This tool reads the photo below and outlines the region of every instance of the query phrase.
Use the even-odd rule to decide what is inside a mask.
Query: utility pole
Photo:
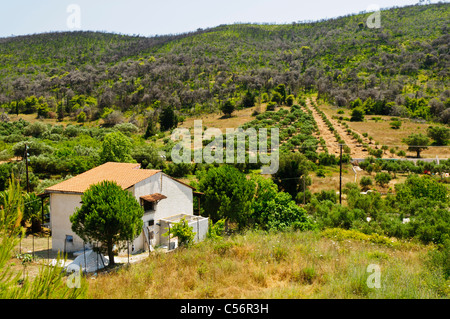
[[[304,173],[303,178],[303,204],[306,205],[306,178]]]
[[[25,155],[26,169],[26,173],[27,187],[27,191],[29,194],[30,190],[29,180],[28,163],[28,146],[29,145],[25,144]]]
[[[339,194],[339,201],[341,205],[342,203],[342,158],[343,146],[344,145],[340,144],[340,177]]]

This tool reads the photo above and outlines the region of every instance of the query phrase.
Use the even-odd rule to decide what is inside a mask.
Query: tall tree
[[[421,158],[420,157],[421,152],[427,149],[430,144],[430,141],[428,137],[420,133],[413,133],[403,140],[404,143],[408,145],[408,151],[417,153],[417,158]]]
[[[139,235],[143,225],[142,219],[144,212],[142,207],[129,191],[123,189],[114,182],[109,181],[105,181],[98,184],[92,185],[82,196],[82,205],[70,218],[72,225],[72,230],[82,239],[87,242],[97,242],[101,243],[101,251],[107,252],[111,266],[115,264],[113,249],[114,245],[120,248],[128,241],[134,240]]]
[[[444,146],[448,144],[450,139],[450,129],[446,127],[442,126],[430,126],[427,131],[427,135],[432,139],[434,140],[436,145],[440,146]]]
[[[303,154],[299,153],[280,153],[279,170],[272,177],[273,181],[277,184],[279,188],[290,194],[294,199],[299,191],[305,191],[302,179],[305,178],[305,185],[307,185],[308,167],[308,160]]]
[[[111,162],[129,162],[133,160],[130,154],[132,144],[129,138],[122,133],[118,131],[106,135],[102,144],[102,150],[100,156],[102,163]]]
[[[221,107],[221,111],[223,112],[225,116],[231,116],[235,109],[235,105],[234,101],[230,100],[226,100]]]
[[[161,131],[166,131],[171,129],[177,126],[178,124],[178,119],[176,115],[172,106],[164,107],[159,118],[159,120]]]
[[[247,179],[245,175],[235,168],[228,165],[224,165],[217,168],[209,169],[207,173],[200,177],[198,190],[204,193],[203,209],[205,213],[215,221],[222,219],[236,223],[241,227],[247,225],[250,214],[251,201],[254,195],[255,186],[253,182]]]

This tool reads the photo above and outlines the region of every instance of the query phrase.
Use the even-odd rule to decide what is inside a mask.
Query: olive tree
[[[417,153],[417,158],[420,158],[420,155],[422,151],[428,149],[429,144],[430,146],[430,141],[428,137],[420,133],[413,133],[402,141],[408,145],[408,151],[415,152]]]

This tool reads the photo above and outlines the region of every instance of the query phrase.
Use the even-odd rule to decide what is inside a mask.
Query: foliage
[[[360,181],[360,184],[364,191],[367,191],[373,184],[373,182],[371,178],[367,176],[363,176]]]
[[[70,218],[72,225],[72,230],[82,239],[86,242],[99,242],[103,251],[107,252],[111,265],[114,265],[114,260],[113,245],[120,247],[127,241],[132,240],[138,236],[143,225],[142,218],[144,213],[143,209],[130,192],[124,190],[114,182],[105,181],[98,184],[92,185],[82,196],[82,204]]]
[[[383,187],[387,185],[391,180],[392,179],[391,175],[385,172],[380,172],[375,175],[375,179],[376,183]]]
[[[449,128],[442,126],[430,126],[427,131],[427,135],[432,139],[435,141],[434,144],[440,146],[444,146],[448,144],[450,139],[450,128]]]
[[[393,241],[389,238],[385,236],[381,236],[377,234],[373,234],[369,235],[363,233],[356,230],[348,230],[337,228],[328,228],[320,233],[325,237],[335,240],[344,241],[342,240],[350,239],[369,242],[371,243],[383,245],[391,247],[394,246],[394,247],[398,245],[397,243]]]
[[[234,167],[227,165],[223,165],[219,167],[210,169],[206,172],[200,172],[198,188],[200,192],[204,192],[204,199],[202,204],[202,208],[205,214],[211,218],[215,222],[221,219],[225,219],[237,223],[239,227],[243,227],[248,224],[251,201],[254,195],[254,191],[255,187],[253,182],[246,179],[246,176]]]
[[[213,240],[221,240],[224,233],[225,227],[225,219],[220,220],[215,223],[214,224],[210,218],[208,221],[209,226],[207,234],[207,238]]]
[[[120,132],[116,132],[110,133],[106,135],[102,144],[102,150],[100,154],[100,159],[103,163],[110,162],[128,162],[132,161],[130,154],[132,144],[129,139],[129,138],[119,131]]]
[[[231,116],[231,115],[234,111],[236,107],[235,102],[231,100],[228,100],[224,102],[220,110],[223,111],[221,112],[227,116]]]
[[[158,155],[157,150],[155,146],[151,144],[145,144],[143,145],[139,145],[135,147],[131,152],[131,156],[133,160],[140,164],[142,168],[149,169],[159,169],[163,168],[164,164],[163,159]]]
[[[279,168],[277,172],[271,176],[276,185],[289,194],[294,197],[296,196],[299,191],[304,191],[303,187],[302,178],[306,178],[308,173],[309,166],[307,158],[303,154],[297,153],[281,153],[279,160]]]
[[[414,133],[410,135],[407,138],[403,139],[403,143],[407,144],[408,146],[408,151],[415,152],[417,153],[417,158],[420,158],[420,153],[424,150],[428,149],[429,144],[430,146],[430,141],[428,137],[420,133]]]
[[[60,266],[50,267],[42,265],[36,277],[32,280],[24,273],[18,272],[14,274],[11,268],[9,261],[12,256],[13,252],[24,234],[21,225],[23,198],[20,186],[12,179],[6,191],[0,193],[0,240],[2,244],[0,246],[0,299],[70,299],[83,298],[86,294],[86,282],[82,278],[80,282],[81,286],[77,289],[70,288],[66,283],[65,273]],[[63,260],[58,255],[57,266]],[[21,259],[25,263],[30,259]]]
[[[253,105],[253,97],[261,96],[262,103],[269,102],[271,94],[281,104],[290,103],[289,95],[314,91],[324,100],[341,106],[362,107],[367,114],[398,115],[448,121],[446,88],[448,52],[446,48],[449,5],[445,2],[431,5],[419,5],[383,10],[383,29],[378,30],[362,27],[361,21],[366,21],[370,12],[321,21],[279,25],[263,24],[241,24],[225,25],[176,35],[145,37],[96,32],[60,32],[5,38],[0,51],[0,105],[10,113],[39,113],[41,117],[57,114],[59,119],[84,112],[89,120],[108,119],[105,109],[142,114],[150,110],[160,112],[169,106],[182,113],[198,113],[219,109],[222,102],[228,99],[240,99],[243,105]],[[121,116],[112,116],[113,121]]]
[[[365,113],[363,109],[361,108],[354,108],[351,113],[351,117],[350,121],[355,122],[360,122],[364,121],[364,115]]]
[[[172,106],[168,106],[163,109],[159,118],[159,120],[161,131],[166,131],[171,129],[177,126],[178,122],[178,119],[173,107]]]
[[[398,120],[390,122],[390,124],[391,128],[396,129],[400,129],[401,125],[402,127],[402,122]]]
[[[277,187],[272,180],[259,176],[253,176],[252,178],[255,182],[257,187],[255,197],[252,203],[252,213],[251,217],[256,226],[264,230],[286,230],[291,228],[303,230],[311,230],[313,227],[307,216],[306,211],[298,206],[289,194],[282,192],[278,192]]]
[[[193,227],[192,227],[188,225],[188,221],[184,218],[182,218],[178,223],[174,223],[170,228],[170,236],[178,237],[180,247],[184,247],[188,248],[191,247],[194,243],[194,239],[196,234],[197,233],[193,232]],[[168,232],[163,235],[165,236],[169,236],[169,232]]]
[[[405,204],[410,203],[413,199],[424,198],[434,201],[448,202],[448,196],[449,192],[446,186],[437,182],[433,177],[425,176],[421,177],[415,174],[408,177],[405,183],[396,185],[397,198],[401,203]]]

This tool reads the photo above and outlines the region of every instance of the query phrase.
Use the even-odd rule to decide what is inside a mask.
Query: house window
[[[149,219],[148,224],[149,227],[154,225],[154,220],[150,220]]]
[[[153,211],[155,207],[155,203],[146,201],[144,201],[144,211]]]

